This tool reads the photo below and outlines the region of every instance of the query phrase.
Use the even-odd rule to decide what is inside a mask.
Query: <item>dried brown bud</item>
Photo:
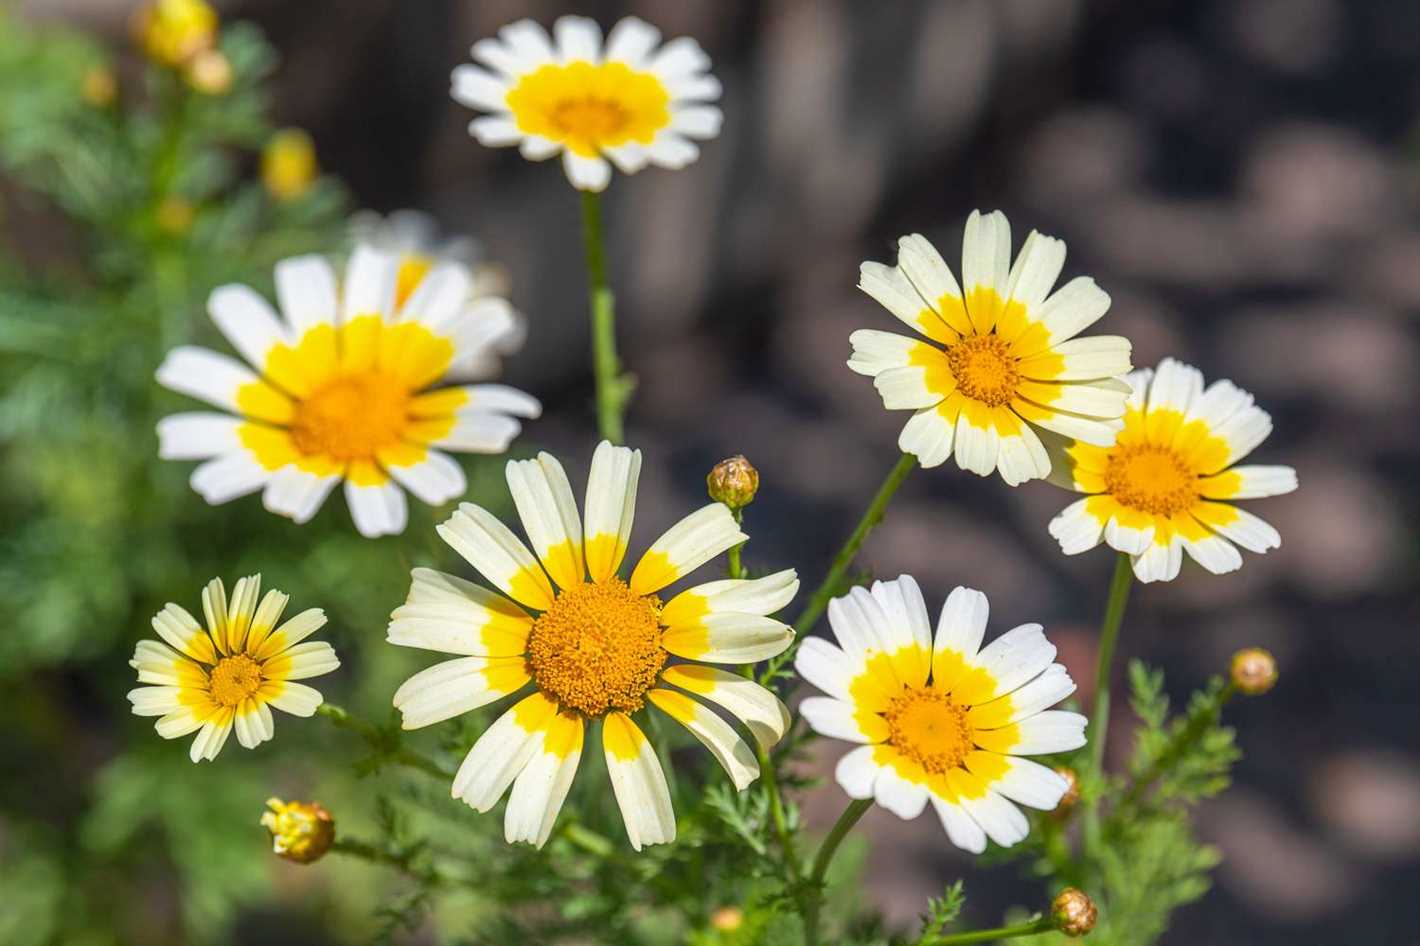
[[[271,810],[264,813],[259,822],[272,833],[274,853],[286,859],[303,864],[315,862],[328,851],[334,840],[334,822],[331,814],[317,802],[286,802],[274,797],[267,800],[267,805]]]
[[[1073,810],[1079,801],[1080,795],[1077,773],[1071,768],[1064,766],[1054,767],[1054,772],[1065,780],[1067,787],[1056,807],[1052,812],[1053,817],[1061,818],[1067,817]]]
[[[1272,654],[1265,649],[1253,647],[1240,650],[1233,656],[1230,667],[1231,681],[1238,691],[1249,696],[1261,695],[1272,689],[1278,678],[1278,671],[1276,661]]]
[[[718,462],[707,476],[707,490],[711,499],[723,503],[734,511],[743,508],[753,501],[759,486],[759,473],[742,454]]]
[[[1096,906],[1090,897],[1078,888],[1069,887],[1062,890],[1052,902],[1051,915],[1057,930],[1070,937],[1078,937],[1089,933],[1095,926],[1098,914]]]
[[[723,932],[734,932],[742,926],[744,919],[743,912],[736,906],[725,906],[713,911],[710,920],[710,924],[713,929]]]
[[[230,60],[221,51],[210,49],[197,53],[186,65],[184,69],[186,80],[194,89],[204,94],[215,96],[223,95],[230,91],[233,83],[233,70]]]

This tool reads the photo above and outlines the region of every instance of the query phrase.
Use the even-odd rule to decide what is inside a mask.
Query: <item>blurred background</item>
[[[1200,833],[1224,854],[1212,895],[1177,914],[1165,944],[1420,943],[1420,748],[1417,371],[1420,354],[1420,8],[1408,0],[1013,0],[564,3],[449,0],[250,0],[217,4],[224,20],[254,21],[279,56],[271,103],[276,123],[308,130],[332,195],[269,249],[274,260],[352,208],[423,208],[504,268],[531,334],[506,377],[545,402],[522,443],[556,452],[579,481],[595,442],[577,200],[556,166],[477,146],[464,130],[472,114],[448,98],[448,74],[474,40],[521,16],[594,15],[605,27],[627,12],[702,42],[724,87],[725,129],[689,170],[614,178],[606,205],[622,357],[639,381],[627,438],[646,453],[636,542],[647,541],[703,496],[703,475],[718,458],[744,452],[764,483],[746,518],[751,568],[795,566],[811,587],[892,462],[903,415],[884,412],[871,383],[844,368],[854,328],[893,328],[891,317],[854,288],[860,260],[892,261],[897,236],[922,231],[954,262],[971,209],[1004,209],[1019,242],[1032,227],[1068,242],[1066,277],[1091,274],[1115,300],[1099,330],[1131,338],[1139,367],[1172,354],[1253,392],[1277,425],[1255,461],[1295,465],[1302,489],[1251,507],[1281,530],[1283,547],[1222,578],[1189,566],[1173,584],[1135,587],[1120,651],[1164,668],[1177,700],[1254,643],[1278,655],[1283,681],[1271,695],[1228,707],[1244,753],[1233,789],[1201,810]],[[157,462],[153,420],[187,403],[153,389],[129,407],[33,381],[34,350],[6,338],[0,444],[5,480],[0,586],[17,617],[0,642],[7,711],[0,725],[0,885],[9,900],[0,939],[7,942],[360,941],[368,901],[328,895],[332,879],[376,893],[374,872],[302,870],[272,859],[257,819],[265,795],[316,791],[327,804],[357,803],[366,787],[328,781],[314,752],[330,734],[283,718],[277,744],[198,767],[127,712],[130,650],[164,600],[195,607],[201,581],[259,568],[300,607],[325,606],[346,667],[323,690],[336,701],[378,706],[415,663],[381,644],[384,618],[408,586],[390,556],[427,554],[438,511],[413,510],[408,535],[371,544],[354,536],[343,502],[331,501],[308,531],[265,514],[254,496],[215,512],[186,490],[187,465]],[[1095,632],[1112,561],[1104,549],[1066,560],[1044,527],[1071,498],[1043,482],[1009,490],[947,466],[911,477],[859,561],[881,577],[915,574],[934,609],[956,583],[990,595],[993,633],[1027,620],[1043,622],[1088,698]],[[974,870],[937,832],[876,810],[867,817],[869,899],[905,927],[949,879],[966,875],[971,918],[1037,898],[1014,867]],[[71,272],[83,248],[53,205],[0,180],[0,254],[7,269]],[[132,4],[115,0],[28,0],[0,28],[56,23],[96,33],[123,84],[142,71],[127,36]],[[46,346],[98,345],[106,363],[131,356],[104,346],[99,308]],[[48,452],[18,449],[40,426],[66,444],[65,404],[90,440]],[[117,933],[73,932],[59,940],[64,910],[111,911]],[[181,301],[177,339],[212,341],[199,296]],[[805,801],[808,818],[824,827],[838,811],[838,789],[827,783]],[[476,490],[498,495],[499,463],[472,463]],[[1111,752],[1128,752],[1128,705],[1119,699]],[[182,505],[151,535],[144,511]],[[842,747],[824,742],[817,770],[827,774]]]

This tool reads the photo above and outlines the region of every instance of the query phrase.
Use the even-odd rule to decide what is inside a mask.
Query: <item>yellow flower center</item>
[[[596,718],[613,709],[631,713],[641,708],[669,654],[661,645],[660,602],[656,596],[637,596],[624,581],[614,577],[601,582],[587,582],[561,592],[550,607],[534,623],[528,642],[528,668],[538,687],[564,707]]]
[[[1123,505],[1152,514],[1170,516],[1191,508],[1198,499],[1197,476],[1191,465],[1176,451],[1167,447],[1145,443],[1113,448],[1109,454],[1104,477],[1107,491]]]
[[[650,73],[633,70],[621,62],[597,64],[579,60],[565,65],[545,65],[521,78],[505,99],[520,131],[561,143],[576,155],[592,156],[604,149],[634,141],[646,145],[670,122],[669,93],[660,79]]]
[[[291,428],[292,441],[302,453],[309,456],[325,456],[341,461],[372,459],[378,450],[398,444],[408,422],[407,413],[409,393],[404,383],[394,376],[374,370],[366,372],[336,377],[320,387],[297,405]]]
[[[395,308],[399,309],[403,307],[432,268],[434,261],[428,256],[413,253],[404,255],[397,270]]]
[[[254,694],[261,685],[262,679],[260,666],[248,656],[239,654],[222,658],[212,670],[209,677],[209,692],[213,700],[223,706],[230,707],[236,706]]]
[[[887,742],[900,752],[920,765],[928,773],[939,774],[960,766],[973,747],[973,730],[967,719],[967,708],[954,703],[946,692],[927,686],[906,689],[898,696],[892,699],[882,714],[890,729]]]
[[[945,349],[950,369],[962,394],[993,407],[1009,403],[1015,395],[1020,379],[1017,361],[1010,353],[1008,344],[994,333],[967,337]]]

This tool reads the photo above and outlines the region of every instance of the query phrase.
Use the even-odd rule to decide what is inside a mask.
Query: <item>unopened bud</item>
[[[1077,804],[1080,797],[1078,777],[1074,770],[1065,766],[1054,767],[1054,772],[1062,778],[1067,784],[1066,790],[1053,810],[1052,815],[1058,818],[1067,817]]]
[[[230,61],[224,53],[210,48],[199,53],[188,62],[185,68],[185,75],[188,82],[194,89],[206,95],[219,96],[228,93],[232,86],[234,73]]]
[[[743,913],[737,906],[725,906],[713,911],[709,922],[713,929],[722,932],[735,932],[742,926],[744,919]]]
[[[318,803],[296,801],[287,803],[273,797],[267,800],[268,811],[261,816],[260,823],[272,833],[274,852],[285,859],[304,864],[316,861],[328,851],[334,840],[334,822],[331,814]]]
[[[307,133],[298,129],[285,129],[274,134],[263,150],[261,165],[261,177],[268,192],[278,200],[285,201],[297,198],[307,190],[317,175],[317,165],[313,141]]]
[[[156,223],[163,232],[173,236],[179,236],[186,233],[191,227],[195,212],[191,203],[181,197],[170,196],[163,199],[155,211]]]
[[[215,9],[203,0],[152,0],[136,10],[133,22],[133,30],[138,41],[150,59],[161,64],[174,67],[181,66],[199,53],[213,46],[218,25],[218,17]]]
[[[1098,915],[1096,906],[1090,897],[1078,888],[1067,887],[1056,896],[1051,905],[1051,916],[1057,930],[1069,937],[1078,937],[1089,933],[1095,926]]]
[[[96,107],[103,108],[112,104],[117,96],[118,87],[116,78],[112,70],[108,66],[96,65],[87,70],[82,81],[81,94],[85,101]]]
[[[1253,647],[1240,650],[1233,656],[1230,667],[1231,681],[1238,691],[1249,696],[1261,695],[1272,689],[1278,678],[1278,671],[1276,661],[1272,654],[1265,649]]]
[[[759,473],[742,454],[718,462],[707,476],[707,490],[711,499],[722,503],[734,510],[738,510],[750,504],[755,497],[759,486]]]

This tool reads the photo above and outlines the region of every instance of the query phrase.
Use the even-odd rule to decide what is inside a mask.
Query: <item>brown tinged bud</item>
[[[1278,678],[1278,671],[1276,661],[1272,654],[1265,649],[1253,647],[1240,650],[1233,656],[1230,667],[1231,682],[1239,692],[1249,696],[1261,695],[1273,688]]]
[[[272,833],[274,852],[279,856],[297,863],[308,864],[320,859],[330,848],[334,840],[335,829],[332,815],[318,803],[294,801],[287,803],[273,797],[267,800],[268,811],[261,816],[260,823]]]
[[[1058,766],[1053,771],[1066,781],[1067,787],[1056,807],[1051,813],[1056,818],[1065,818],[1071,813],[1079,801],[1080,795],[1078,776],[1074,770],[1065,766]]]
[[[1067,887],[1056,896],[1051,905],[1051,916],[1057,930],[1069,937],[1078,937],[1089,933],[1095,926],[1098,915],[1097,907],[1089,896],[1078,888]]]
[[[725,906],[713,911],[710,920],[710,924],[713,929],[722,932],[735,932],[742,926],[744,919],[744,913],[736,906]]]
[[[188,232],[192,225],[196,210],[191,203],[183,198],[175,196],[168,196],[162,200],[155,210],[155,219],[158,226],[164,233],[173,236],[180,236]]]
[[[198,53],[184,66],[184,74],[189,85],[197,91],[207,95],[218,96],[226,94],[232,87],[234,73],[229,59],[221,51],[210,49]]]
[[[707,476],[707,490],[711,499],[722,503],[734,510],[742,509],[753,501],[759,486],[759,473],[742,454],[718,462]]]
[[[117,79],[112,69],[105,65],[96,65],[87,70],[82,79],[81,94],[86,102],[98,108],[108,107],[116,100],[118,89]]]

